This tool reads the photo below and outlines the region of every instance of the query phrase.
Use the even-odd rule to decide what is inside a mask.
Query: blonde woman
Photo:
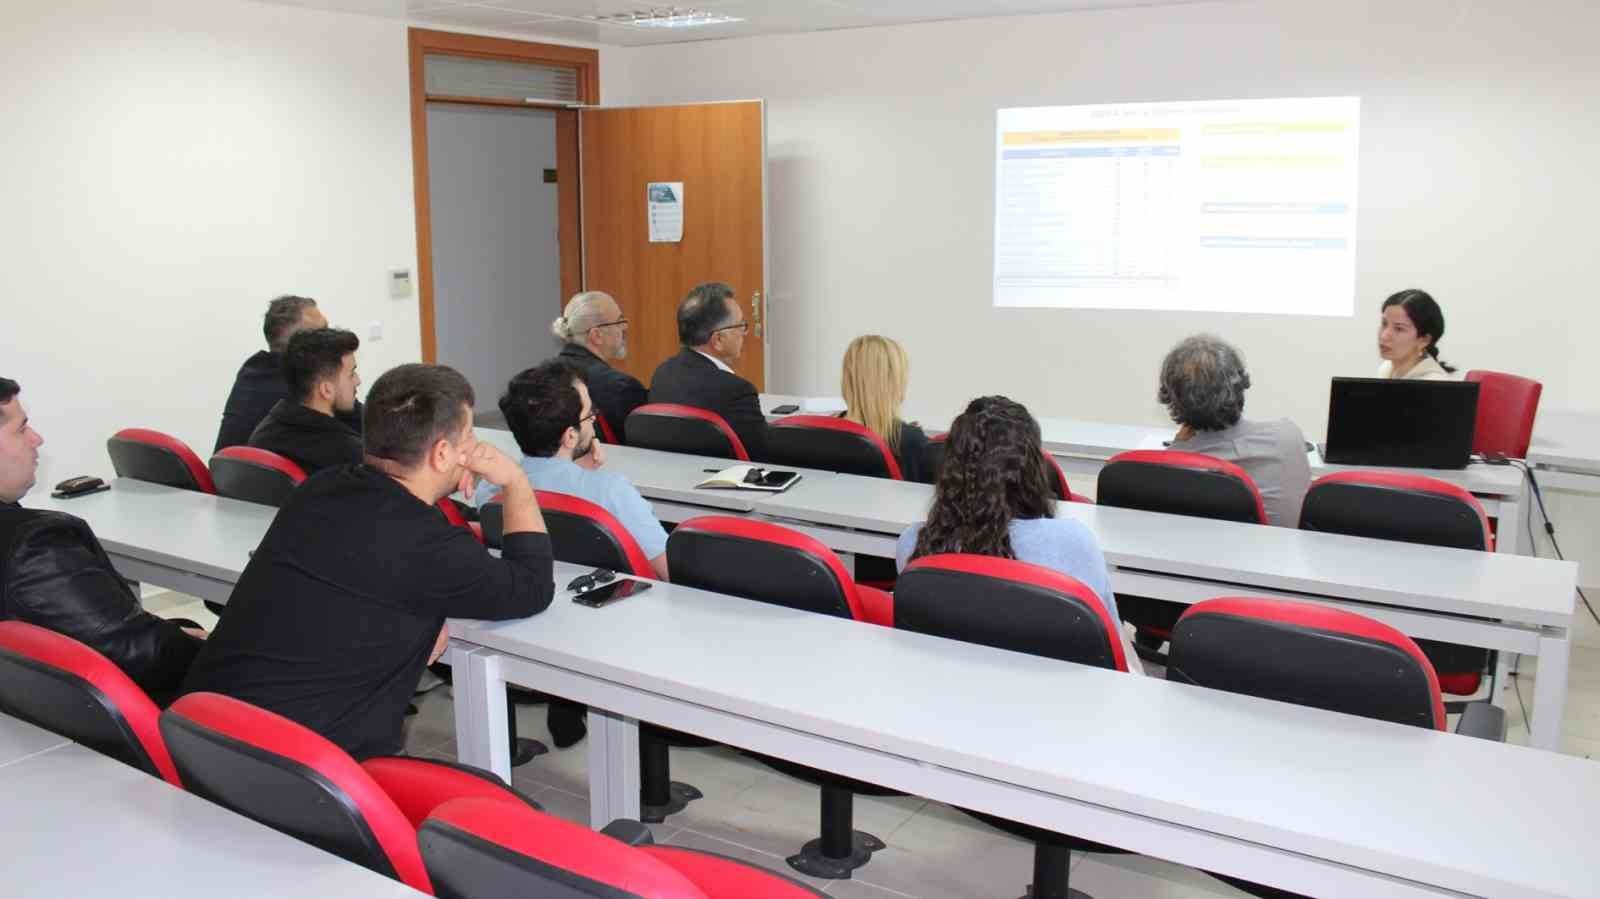
[[[848,407],[843,417],[872,431],[885,441],[896,458],[904,479],[927,482],[930,478],[926,463],[927,438],[921,428],[900,418],[900,407],[906,392],[909,370],[909,359],[903,348],[894,340],[876,335],[865,335],[852,340],[844,355],[841,379],[842,394]]]

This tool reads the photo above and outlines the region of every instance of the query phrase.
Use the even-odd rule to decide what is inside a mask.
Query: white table
[[[282,897],[415,897],[424,895],[402,884],[271,829],[83,747],[71,743],[0,767],[0,845],[5,846],[0,892],[12,899],[171,897],[175,899],[264,899]]]
[[[534,620],[493,623],[452,621],[458,742],[463,761],[507,773],[504,683],[522,684],[589,704],[590,815],[596,824],[638,812],[637,721],[644,720],[956,805],[1110,843],[1180,863],[1330,896],[1595,896],[1600,889],[1593,867],[1593,810],[1600,806],[1600,767],[1583,760],[997,650],[663,584],[647,593],[600,610],[577,606],[564,594]],[[582,570],[561,563],[558,583]]]
[[[1511,653],[1537,654],[1552,677],[1536,682],[1536,710],[1529,744],[1553,750],[1559,748],[1577,575],[1576,564],[1505,554],[1492,554],[1073,503],[1059,503],[1058,515],[1082,521],[1096,536],[1112,568],[1112,587],[1119,592],[1189,603],[1231,593],[1284,597],[1348,608],[1389,623],[1408,635],[1500,650],[1496,684],[1504,688]],[[819,539],[835,551],[893,557],[897,535],[924,517],[934,489],[928,485],[849,475],[812,473],[784,494],[754,495],[752,515],[781,523]],[[608,467],[627,475],[653,502],[670,495],[687,502],[719,492],[682,490],[688,480],[673,483],[672,454],[633,449],[614,455]],[[1503,688],[1490,694],[1497,706],[1506,702]]]
[[[67,745],[70,741],[52,732],[0,712],[0,768],[25,760],[41,753]]]
[[[1038,418],[1043,444],[1067,472],[1094,478],[1110,457],[1127,450],[1159,449],[1176,434],[1176,425],[1131,425],[1052,417]],[[1488,514],[1501,521],[1495,550],[1516,555],[1530,548],[1524,532],[1528,489],[1521,471],[1513,467],[1473,463],[1462,469],[1392,469],[1406,473],[1431,477],[1465,488],[1479,499]],[[1581,435],[1591,470],[1600,473],[1600,413],[1586,417]],[[1307,454],[1313,478],[1346,470],[1375,470],[1369,467],[1336,465],[1324,462],[1314,449]],[[778,404],[802,402],[803,397],[762,393],[762,407],[772,419],[771,409]],[[937,417],[920,421],[930,431],[948,430],[950,419]]]
[[[23,498],[25,507],[61,511],[87,520],[121,574],[132,581],[146,582],[218,603],[226,602],[252,551],[265,534],[277,511],[274,507],[173,488],[128,478],[117,478],[109,491],[71,499],[53,499],[42,489]]]
[[[1579,493],[1600,493],[1600,413],[1569,410],[1540,410],[1526,462],[1539,470],[1538,476],[1542,487]]]

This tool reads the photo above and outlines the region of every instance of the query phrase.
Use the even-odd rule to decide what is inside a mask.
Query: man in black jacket
[[[402,745],[401,722],[423,667],[444,651],[446,616],[498,620],[527,617],[546,609],[554,593],[551,547],[529,480],[515,461],[475,438],[472,426],[473,389],[458,372],[443,366],[407,364],[383,374],[369,392],[364,431],[366,462],[324,470],[306,481],[278,513],[231,595],[228,610],[192,667],[182,692],[211,691],[233,696],[304,724],[358,758],[398,752]],[[501,558],[492,557],[467,530],[450,525],[435,504],[457,489],[472,496],[477,476],[503,491],[505,533]]]
[[[589,291],[575,295],[567,304],[564,315],[552,324],[552,333],[565,343],[557,357],[578,370],[588,389],[594,407],[615,434],[619,442],[626,442],[625,421],[628,414],[648,401],[647,389],[635,378],[609,364],[626,358],[628,323],[616,301],[603,291]]]
[[[649,396],[650,402],[684,404],[717,413],[731,426],[754,462],[766,459],[766,425],[755,386],[733,372],[732,366],[741,355],[748,324],[730,286],[715,281],[694,287],[680,305],[676,316],[682,350],[659,365],[653,376]]]
[[[324,328],[297,332],[290,340],[282,356],[283,375],[291,396],[278,402],[251,435],[248,445],[280,454],[299,465],[308,475],[325,468],[358,463],[363,460],[362,436],[335,415],[353,413],[360,381],[355,355],[360,343],[355,333],[340,329]]]
[[[249,357],[240,368],[225,404],[214,452],[230,446],[246,445],[253,431],[277,402],[290,396],[282,374],[281,355],[292,335],[298,331],[327,327],[327,321],[313,299],[285,294],[271,301],[264,319],[263,332],[268,348]],[[360,403],[351,414],[337,416],[358,433],[361,427]]]
[[[19,620],[56,631],[88,645],[112,661],[161,705],[170,700],[198,651],[206,632],[187,628],[147,613],[115,569],[86,522],[59,512],[24,509],[18,503],[35,482],[41,437],[30,425],[15,381],[0,378],[0,620]]]

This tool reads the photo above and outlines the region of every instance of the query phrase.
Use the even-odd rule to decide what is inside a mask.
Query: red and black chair
[[[1054,456],[1041,448],[1052,491],[1059,500],[1091,504],[1095,501],[1072,491],[1064,473]],[[948,433],[930,435],[925,456],[926,468],[932,475],[933,482],[937,482],[938,474],[943,462],[945,447],[948,440]]]
[[[667,555],[674,583],[799,610],[892,627],[894,623],[893,599],[885,592],[856,584],[834,553],[812,537],[772,523],[721,516],[702,516],[680,523],[668,538]],[[901,795],[896,791],[767,756],[751,755],[770,767],[818,786],[821,791],[821,834],[787,860],[797,871],[820,878],[846,878],[885,845],[876,836],[853,830],[853,798],[856,793],[871,795]]]
[[[576,496],[550,491],[536,491],[536,499],[544,519],[556,558],[562,561],[620,572],[653,579],[656,575],[648,557],[625,527],[604,507]],[[504,509],[497,495],[478,510],[485,540],[492,548],[501,546],[504,526]]]
[[[245,446],[232,446],[218,451],[211,459],[209,465],[216,491],[221,496],[282,508],[296,487],[308,476],[300,466],[284,456],[267,450]]]
[[[603,507],[582,498],[550,491],[536,491],[536,498],[543,515],[555,557],[562,561],[653,579],[657,576],[642,548],[622,524]],[[670,747],[701,747],[716,745],[711,741],[652,726],[640,728],[641,819],[658,823],[704,795],[692,785],[670,780]],[[534,691],[525,691],[520,698],[529,702],[552,702],[548,713],[549,729],[559,745],[569,745],[582,737],[586,729],[584,706]],[[485,537],[490,546],[499,546],[503,535],[503,508],[498,495],[479,509]]]
[[[160,710],[137,684],[110,660],[77,640],[47,629],[19,621],[0,621],[0,709],[177,786],[182,786],[158,726]]]
[[[594,420],[597,432],[603,442],[608,444],[617,445],[621,443],[617,436],[616,431],[604,415],[596,411]]]
[[[438,501],[437,506],[448,522],[453,525],[468,530],[481,545],[487,542],[482,523],[469,520],[461,505],[449,497],[445,497]]]
[[[107,440],[107,449],[116,475],[211,494],[217,493],[211,474],[199,457],[181,440],[157,431],[141,428],[125,428]]]
[[[866,476],[902,480],[901,468],[889,446],[879,435],[860,424],[837,417],[818,415],[792,415],[769,423],[768,454],[773,463]]]
[[[615,897],[619,899],[814,899],[824,894],[782,876],[723,856],[677,847],[652,845],[651,832],[636,823],[620,819],[598,832],[552,816],[498,802],[462,798],[440,806],[423,824],[417,841],[429,875],[439,894],[457,899],[501,899],[507,897]]]
[[[161,716],[160,727],[184,785],[189,791],[275,829],[432,895],[432,887],[417,846],[417,829],[433,810],[449,800],[468,798],[536,810],[538,805],[485,771],[440,761],[400,757],[376,757],[359,763],[333,743],[294,721],[230,697],[212,693],[193,693],[180,698]]]
[[[1463,549],[1492,551],[1494,543],[1488,519],[1477,499],[1461,487],[1427,476],[1381,471],[1355,471],[1330,474],[1316,480],[1308,491],[1301,509],[1301,529]],[[1426,640],[1417,641],[1438,673],[1443,692],[1468,697],[1479,690],[1485,670],[1491,668],[1496,657],[1491,650]]]
[[[1473,448],[1474,452],[1486,454],[1494,453],[1517,459],[1527,458],[1542,388],[1541,382],[1511,374],[1471,369],[1466,374],[1464,380],[1480,384]]]
[[[708,410],[682,404],[652,403],[636,407],[623,425],[630,446],[746,461],[750,458],[742,442],[728,423],[719,415]]]
[[[1096,482],[1098,505],[1260,524],[1267,524],[1264,502],[1253,480],[1242,468],[1230,462],[1202,454],[1169,450],[1136,450],[1116,454],[1103,467]],[[1165,661],[1158,651],[1185,608],[1182,604],[1142,597],[1118,595],[1117,601],[1120,617],[1136,626],[1135,646],[1143,657],[1160,664]]]
[[[1127,672],[1128,666],[1116,620],[1109,613],[1102,599],[1086,584],[1052,569],[1011,559],[964,554],[937,554],[916,559],[901,573],[895,594],[895,628],[1097,667]],[[1070,851],[1120,852],[1113,847],[976,812],[966,812],[988,824],[1035,842],[1033,881],[1026,895],[1035,899],[1088,898],[1069,887]]]
[[[1219,598],[1193,604],[1174,626],[1167,675],[1168,680],[1440,731],[1447,730],[1446,711],[1434,669],[1415,641],[1392,627],[1356,613],[1313,604],[1264,598]],[[1504,713],[1487,702],[1469,703],[1457,726],[1457,733],[1497,741],[1504,740]],[[1251,894],[1276,898],[1297,895],[1228,876],[1212,875]]]

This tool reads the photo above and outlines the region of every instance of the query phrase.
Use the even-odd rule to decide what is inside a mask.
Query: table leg
[[[505,681],[501,674],[498,655],[481,648],[463,650],[452,648],[453,689],[457,754],[462,763],[491,771],[510,784],[511,770]]]
[[[591,706],[588,711],[588,774],[590,789],[590,811],[591,825],[598,829],[619,818],[637,820],[640,812],[640,787],[638,725],[636,720],[620,716]]]
[[[1527,489],[1524,485],[1522,492],[1516,495],[1500,498],[1496,532],[1496,552],[1518,554],[1523,554],[1522,544],[1525,539],[1524,530],[1528,525],[1524,519]]]
[[[1566,698],[1570,649],[1570,632],[1563,630],[1551,630],[1539,639],[1537,675],[1535,681],[1533,714],[1530,723],[1530,746],[1558,752],[1561,747],[1560,739]]]
[[[1495,667],[1488,700],[1493,706],[1503,709],[1506,707],[1508,691],[1511,685],[1511,661],[1513,654],[1503,650],[1495,653]]]

